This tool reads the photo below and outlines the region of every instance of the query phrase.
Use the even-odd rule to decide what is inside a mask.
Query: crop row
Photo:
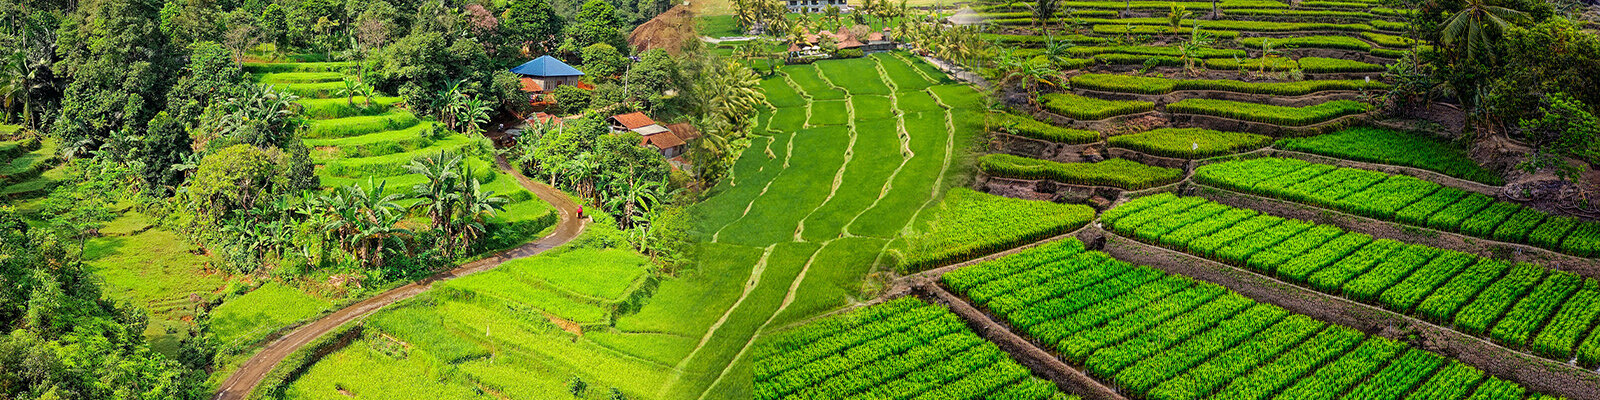
[[[946,273],[941,282],[1073,364],[1081,365],[1089,374],[1140,398],[1163,400],[1218,398],[1254,400],[1272,398],[1311,399],[1450,399],[1512,391],[1519,395],[1526,391],[1519,386],[1489,376],[1471,367],[1400,342],[1321,322],[1232,292],[1219,286],[1116,260],[1101,252],[1084,251],[1076,240],[1071,239]],[[1455,383],[1458,392],[1444,396],[1416,397],[1432,384]]]
[[[1192,28],[1173,28],[1169,26],[1123,24],[1125,25],[1098,24],[1091,27],[1094,33],[1102,35],[1154,35],[1187,36],[1192,34]],[[1202,32],[1215,38],[1224,39],[1235,39],[1240,36],[1240,32],[1234,31],[1201,29]]]
[[[1065,53],[1076,56],[1087,56],[1110,53],[1143,55],[1182,56],[1185,50],[1178,46],[1078,46],[1067,49]],[[1236,49],[1224,49],[1206,48],[1191,52],[1191,57],[1198,58],[1241,57],[1248,55],[1245,51]]]
[[[1186,99],[1166,105],[1167,112],[1177,113],[1211,115],[1247,121],[1289,126],[1304,126],[1328,121],[1339,117],[1367,112],[1372,107],[1365,103],[1348,100],[1336,100],[1304,107],[1291,107],[1213,99]]]
[[[1069,93],[1046,93],[1040,99],[1046,109],[1061,115],[1080,120],[1099,120],[1122,115],[1126,115],[1150,111],[1154,109],[1154,103],[1143,101],[1129,101],[1107,100],[1081,96]]]
[[[1426,169],[1447,175],[1491,185],[1500,185],[1505,182],[1503,178],[1479,165],[1467,156],[1465,152],[1446,142],[1424,135],[1409,134],[1386,129],[1367,127],[1355,127],[1328,134],[1309,137],[1281,139],[1275,143],[1275,147],[1290,150],[1348,159]]]
[[[1260,49],[1269,45],[1276,49],[1295,48],[1320,48],[1368,51],[1373,48],[1372,44],[1362,40],[1346,36],[1303,36],[1288,38],[1267,38],[1255,37],[1243,39],[1239,43],[1246,47]]]
[[[1582,221],[1570,217],[1552,216],[1534,209],[1407,176],[1350,168],[1341,168],[1294,159],[1271,157],[1211,164],[1197,168],[1195,175],[1198,182],[1228,189],[1323,207],[1377,219],[1398,222],[1487,239],[1524,244],[1583,257],[1600,257],[1600,222]]]
[[[1207,90],[1259,94],[1295,96],[1330,90],[1349,90],[1386,89],[1390,86],[1381,82],[1372,82],[1360,80],[1319,80],[1292,82],[1245,82],[1232,80],[1176,79],[1109,74],[1088,73],[1075,76],[1069,79],[1074,88],[1118,92],[1148,94],[1164,94],[1179,90]]]
[[[917,234],[907,236],[904,248],[896,253],[902,272],[915,272],[963,261],[1015,247],[1023,244],[1074,231],[1088,224],[1095,216],[1094,208],[1080,204],[1060,204],[1052,202],[1017,199],[979,192],[964,188],[955,188],[948,192],[932,215],[932,222]]]
[[[1063,183],[1079,185],[1115,187],[1130,190],[1140,190],[1172,183],[1182,179],[1183,171],[1177,169],[1151,166],[1124,159],[1115,158],[1093,163],[1063,163],[1017,156],[1008,154],[987,154],[979,159],[980,168],[989,175],[1017,179],[1048,179]]]
[[[1205,60],[1206,67],[1210,69],[1229,70],[1255,70],[1264,69],[1270,71],[1285,71],[1297,68],[1308,73],[1338,73],[1381,72],[1387,68],[1382,65],[1342,59],[1318,57],[1304,57],[1297,60],[1280,57],[1268,57],[1270,58],[1244,59],[1214,58]]]
[[[1113,147],[1126,148],[1158,156],[1191,159],[1209,157],[1257,149],[1271,143],[1272,137],[1247,133],[1218,131],[1199,128],[1160,128],[1154,130],[1133,134],[1112,136],[1108,138],[1108,144]]]
[[[991,124],[999,131],[1014,135],[1053,142],[1072,144],[1080,144],[1098,141],[1100,137],[1099,133],[1092,131],[1059,127],[1027,116],[1005,113],[991,114]]]
[[[1135,199],[1103,214],[1102,221],[1118,234],[1251,270],[1327,293],[1425,319],[1472,335],[1483,336],[1497,343],[1563,361],[1575,356],[1586,365],[1600,364],[1600,335],[1590,335],[1582,342],[1600,311],[1600,284],[1564,271],[1552,271],[1530,264],[1512,264],[1462,253],[1380,239],[1331,226],[1286,219],[1210,202],[1200,198],[1162,194]]]
[[[1236,15],[1274,16],[1283,17],[1315,17],[1349,19],[1370,19],[1375,16],[1369,12],[1355,11],[1313,10],[1258,9],[1236,9],[1227,11],[1229,14]]]
[[[822,320],[778,335],[756,350],[754,392],[757,399],[798,399],[831,398],[902,399],[920,396],[930,398],[983,398],[1031,400],[1066,400],[1077,398],[1060,393],[1053,384],[1031,376],[1030,371],[1015,362],[996,346],[973,333],[960,318],[942,307],[926,303],[913,297],[905,297]]]

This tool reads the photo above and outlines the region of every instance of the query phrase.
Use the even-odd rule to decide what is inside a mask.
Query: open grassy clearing
[[[1170,399],[1226,398],[1232,399],[1485,398],[1521,398],[1527,390],[1456,361],[1396,341],[1320,321],[1253,300],[1219,286],[1147,267],[1131,265],[1099,252],[1085,251],[1077,239],[1067,239],[945,274],[942,282],[1049,348],[1093,376],[1143,398]],[[1436,393],[1435,381],[1452,382],[1454,394]]]

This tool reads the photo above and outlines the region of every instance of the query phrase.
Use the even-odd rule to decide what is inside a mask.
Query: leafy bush
[[[1272,139],[1266,136],[1246,133],[1216,131],[1199,128],[1161,128],[1145,132],[1127,135],[1113,136],[1107,139],[1110,146],[1130,149],[1159,156],[1192,159],[1202,158],[1258,149],[1270,143]]]
[[[1053,142],[1073,144],[1091,143],[1099,140],[1100,135],[1098,132],[1060,127],[1025,116],[1006,113],[991,114],[993,124],[999,131],[1015,135]]]
[[[1139,190],[1163,185],[1178,181],[1182,178],[1183,170],[1150,166],[1123,159],[1112,159],[1095,163],[1072,163],[1068,164],[1004,154],[989,154],[980,158],[980,166],[985,173],[996,176],[1021,179],[1049,179],[1068,184],[1095,186],[1109,186],[1132,190]]]
[[[1164,78],[1090,73],[1073,76],[1070,81],[1075,88],[1117,92],[1149,94],[1164,94],[1179,90],[1208,90],[1258,94],[1265,94],[1294,96],[1329,90],[1387,89],[1388,85],[1381,82],[1370,82],[1359,80],[1336,80],[1285,82],[1244,82],[1233,80],[1171,79]]]
[[[948,192],[926,226],[926,230],[907,237],[900,261],[901,272],[916,272],[951,264],[993,253],[1049,237],[1067,233],[1082,227],[1095,217],[1095,209],[1084,205],[1014,199],[978,192],[964,188],[955,188]]]
[[[1422,135],[1410,134],[1380,128],[1364,127],[1355,127],[1320,136],[1282,139],[1274,144],[1277,148],[1361,161],[1407,166],[1429,170],[1456,177],[1493,185],[1503,184],[1503,178],[1483,168],[1468,157],[1465,151],[1449,143]]]
[[[1116,116],[1140,113],[1154,110],[1154,103],[1143,101],[1129,101],[1107,100],[1081,96],[1069,93],[1048,93],[1040,96],[1045,108],[1053,112],[1072,118],[1082,120],[1100,120]]]
[[[1211,99],[1186,99],[1167,105],[1167,112],[1210,115],[1247,121],[1292,126],[1304,126],[1328,121],[1343,116],[1363,113],[1371,110],[1371,105],[1351,100],[1337,100],[1304,107],[1289,107]]]

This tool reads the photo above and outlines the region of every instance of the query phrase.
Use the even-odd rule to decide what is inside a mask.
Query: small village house
[[[698,131],[688,124],[672,124],[679,127],[678,132],[660,124],[641,112],[630,113],[616,115],[606,118],[614,133],[633,132],[641,135],[640,145],[653,148],[669,159],[682,155],[685,150],[688,139],[683,138],[675,132],[691,133],[698,137]]]
[[[846,0],[786,0],[787,7],[790,12],[799,13],[817,13],[822,12],[829,6],[833,6],[837,8],[842,12],[849,12],[851,9]]]

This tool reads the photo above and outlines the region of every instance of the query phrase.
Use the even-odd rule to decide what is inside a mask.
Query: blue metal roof
[[[586,75],[558,59],[545,55],[538,58],[510,69],[511,72],[523,75],[545,77],[581,76]]]

